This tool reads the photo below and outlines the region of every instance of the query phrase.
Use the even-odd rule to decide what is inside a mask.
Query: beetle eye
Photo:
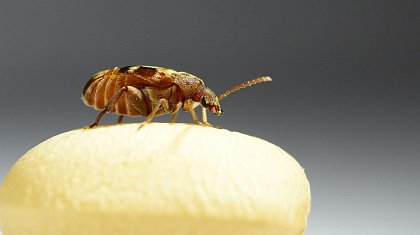
[[[201,105],[205,108],[208,108],[209,105],[208,104],[205,100],[204,97],[201,101]]]

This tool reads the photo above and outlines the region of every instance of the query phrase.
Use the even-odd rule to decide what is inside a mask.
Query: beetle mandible
[[[85,104],[101,111],[97,116],[95,120],[89,127],[97,126],[101,118],[106,112],[119,114],[118,123],[122,121],[123,115],[130,116],[147,116],[146,120],[142,123],[150,123],[155,116],[172,113],[171,123],[175,122],[179,109],[190,112],[195,123],[205,125],[211,126],[207,121],[206,108],[216,115],[222,115],[223,112],[220,106],[219,101],[231,93],[244,87],[263,82],[271,81],[271,77],[261,77],[241,83],[235,86],[218,96],[209,88],[205,86],[204,82],[194,75],[184,72],[178,72],[171,69],[153,66],[136,65],[110,69],[98,72],[88,81],[83,90],[82,99]],[[200,122],[194,110],[200,103],[202,107],[202,122]]]

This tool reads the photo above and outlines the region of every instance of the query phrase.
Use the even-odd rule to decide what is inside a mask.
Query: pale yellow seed
[[[138,130],[139,124],[114,125],[75,130],[58,135],[40,144],[28,152],[12,167],[0,189],[0,226],[5,235],[63,235],[150,234],[158,235],[187,234],[213,235],[304,234],[310,206],[310,188],[303,169],[291,156],[278,147],[261,139],[228,130],[184,124],[165,124],[151,123]]]

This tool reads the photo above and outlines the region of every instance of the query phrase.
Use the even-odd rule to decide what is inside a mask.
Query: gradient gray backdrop
[[[419,200],[420,196],[420,5],[418,1],[327,1],[279,1],[118,1],[22,1],[0,0],[0,132],[0,181],[19,157],[32,147],[51,136],[92,123],[97,112],[83,105],[80,96],[85,83],[93,73],[110,67],[136,64],[157,65],[190,72],[200,77],[218,94],[238,82],[261,75],[270,75],[274,82],[243,90],[223,100],[222,105],[226,115],[222,117],[209,116],[211,122],[229,129],[261,137],[283,148],[297,159],[306,170],[312,189],[313,202],[307,234],[420,234]],[[116,122],[116,116],[108,115],[102,123]],[[192,121],[188,113],[182,113],[179,121]],[[145,119],[136,118],[125,121],[138,122]],[[170,117],[166,116],[156,120],[167,121]]]

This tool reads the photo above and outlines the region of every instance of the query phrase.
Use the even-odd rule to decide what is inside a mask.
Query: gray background
[[[222,105],[226,115],[222,117],[210,116],[210,122],[228,129],[258,136],[282,147],[296,158],[306,170],[312,189],[313,203],[307,234],[420,234],[419,198],[420,164],[420,64],[419,1],[295,1],[118,1],[0,1],[0,107],[0,181],[13,163],[30,148],[53,135],[84,126],[93,120],[97,112],[83,105],[80,99],[82,88],[93,73],[111,67],[135,64],[158,65],[192,73],[201,77],[217,94],[239,82],[261,75],[270,75],[275,81],[243,90],[223,100]],[[182,113],[178,121],[191,122],[189,113]],[[116,116],[107,115],[103,123],[116,122]],[[132,118],[125,121],[138,122],[143,118]],[[156,120],[168,121],[170,117],[164,116]]]

